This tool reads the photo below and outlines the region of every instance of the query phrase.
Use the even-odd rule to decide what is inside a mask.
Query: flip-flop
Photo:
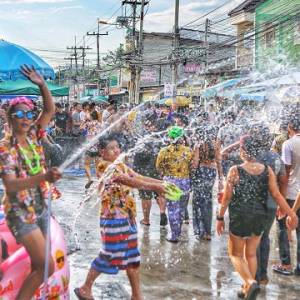
[[[75,294],[79,300],[94,300],[93,296],[92,298],[90,298],[82,296],[80,292],[80,288],[75,288],[74,291]]]
[[[141,219],[140,224],[146,226],[150,226],[150,223],[144,223],[143,219],[142,221]]]
[[[248,300],[256,300],[256,298],[260,290],[260,288],[258,284],[259,283],[254,282],[250,287],[246,295],[245,299]]]

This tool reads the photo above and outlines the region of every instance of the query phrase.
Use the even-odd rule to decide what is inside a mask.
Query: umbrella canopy
[[[28,80],[24,80],[21,79],[14,81],[8,81],[0,82],[0,95],[40,95],[40,89],[34,84]],[[52,83],[46,82],[51,93],[54,97],[58,97],[67,96],[69,95],[69,87],[61,86],[56,85]]]
[[[177,96],[176,99],[176,105],[181,106],[189,106],[187,105],[191,104],[191,99],[184,96]],[[154,102],[157,103],[161,105],[165,105],[170,106],[173,104],[173,99],[171,98],[163,98],[165,99],[161,99]]]
[[[2,40],[0,40],[0,80],[14,80],[24,78],[23,74],[20,71],[20,67],[25,64],[29,66],[34,66],[37,71],[47,79],[52,78],[50,79],[55,79],[55,73],[52,67],[43,60],[38,56],[30,51],[18,45]]]
[[[242,79],[232,79],[225,81],[213,86],[208,88],[203,91],[202,90],[201,96],[205,98],[209,98],[218,95],[218,93],[233,87],[242,81]]]
[[[92,98],[92,101],[98,103],[108,103],[108,97],[106,96],[99,95],[101,96],[96,96]]]
[[[300,84],[300,72],[293,72],[293,73],[282,76],[275,78],[267,80],[257,83],[247,86],[249,87],[271,87],[283,85],[293,85]]]
[[[239,96],[239,100],[244,101],[251,100],[249,101],[261,102],[265,101],[266,97],[266,92],[262,92],[258,93],[248,93],[242,94]]]

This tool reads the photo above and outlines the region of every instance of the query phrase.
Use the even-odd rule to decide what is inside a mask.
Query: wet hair
[[[93,109],[96,105],[96,103],[95,102],[91,102],[89,105],[90,109]]]
[[[185,126],[188,126],[189,125],[189,121],[188,117],[182,114],[177,114],[175,117],[181,121]]]
[[[300,131],[300,113],[298,112],[294,112],[296,113],[291,114],[289,118],[289,122],[288,123],[291,128],[296,131]]]
[[[59,103],[55,103],[55,106],[60,109],[61,107],[62,109],[62,105]]]
[[[98,150],[102,150],[107,149],[105,148],[109,145],[108,144],[114,141],[118,142],[119,145],[119,143],[117,137],[115,134],[110,134],[100,138],[98,144]]]
[[[89,102],[85,101],[87,102],[85,102],[82,104],[82,108],[90,107],[89,106]]]
[[[271,146],[272,142],[272,135],[269,128],[266,124],[262,122],[258,122],[251,125],[249,130],[248,134],[253,137],[257,146],[261,148],[261,150],[269,150]]]
[[[91,119],[94,120],[98,120],[98,115],[96,111],[93,111],[91,114]]]
[[[258,141],[253,136],[249,135],[245,135],[241,137],[240,141],[240,145],[241,149],[243,149],[249,157],[250,158],[256,158],[258,154],[260,149]]]

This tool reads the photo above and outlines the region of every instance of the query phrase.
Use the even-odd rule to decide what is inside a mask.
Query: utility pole
[[[87,36],[96,36],[97,42],[97,68],[99,71],[100,67],[100,36],[104,36],[108,35],[108,32],[104,33],[100,33],[100,26],[99,19],[97,19],[97,32],[93,32],[91,33],[87,32]]]
[[[139,37],[138,44],[138,49],[137,54],[139,59],[143,62],[143,32],[144,18],[144,14],[145,0],[142,0],[141,4],[140,23]],[[139,66],[136,68],[135,89],[135,104],[139,104],[140,100],[140,83],[142,68],[143,67]]]
[[[172,73],[173,96],[173,103],[176,103],[177,87],[178,75],[177,56],[177,51],[179,47],[180,43],[180,39],[179,22],[179,0],[175,0],[175,10],[174,29],[174,44],[173,48],[174,54],[174,59]]]
[[[209,49],[208,36],[210,28],[210,21],[207,17],[205,21],[205,72],[207,72],[208,68],[208,55]]]
[[[132,6],[133,15],[132,18],[132,33],[133,47],[132,52],[136,59],[137,52],[136,45],[136,18],[137,20],[136,14],[137,10],[137,6],[143,4],[143,6],[147,5],[150,1],[129,0],[123,0],[122,3],[123,6],[127,4]],[[131,74],[129,88],[129,102],[134,103],[135,103],[139,101],[140,100],[136,98],[136,93],[137,89],[136,84],[137,78],[137,69],[136,65],[130,65],[130,70]]]

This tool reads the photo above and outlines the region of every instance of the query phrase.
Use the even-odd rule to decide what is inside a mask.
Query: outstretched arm
[[[137,176],[132,177],[128,175],[122,174],[118,175],[112,179],[113,181],[114,182],[125,185],[130,187],[139,189],[144,190],[151,190],[155,191],[160,194],[164,194],[165,192],[165,188],[162,182],[160,180],[159,183],[147,181],[148,180],[142,180],[144,179]]]
[[[55,112],[55,107],[53,99],[51,94],[42,76],[36,71],[34,67],[31,68],[26,65],[25,65],[21,67],[21,71],[30,81],[38,86],[40,90],[43,100],[43,110],[36,122],[37,125],[41,125],[39,126],[44,129],[47,127],[51,120]]]

